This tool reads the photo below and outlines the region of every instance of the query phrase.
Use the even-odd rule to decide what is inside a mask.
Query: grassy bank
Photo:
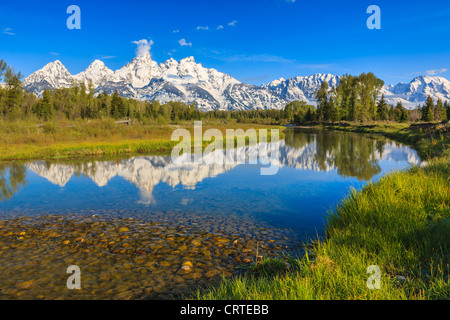
[[[113,119],[83,121],[85,120],[48,122],[43,124],[22,121],[10,122],[0,122],[0,160],[20,160],[69,158],[95,156],[134,155],[156,153],[169,154],[175,145],[179,143],[171,140],[172,132],[177,129],[184,128],[191,132],[193,138],[193,122],[181,122],[176,125],[145,124],[135,123],[130,125],[118,124]],[[219,129],[225,138],[226,129],[241,129],[245,131],[249,129],[273,129],[278,127],[263,125],[234,123],[228,123],[221,121],[203,122],[203,132],[209,129]],[[210,144],[205,142],[204,146]]]
[[[325,240],[308,245],[308,254],[302,259],[283,258],[258,261],[242,276],[223,280],[220,286],[199,291],[196,298],[201,299],[271,300],[308,299],[450,299],[449,265],[450,261],[450,147],[449,123],[435,126],[419,126],[380,124],[363,125],[341,124],[328,127],[333,129],[381,134],[408,143],[417,149],[420,155],[428,161],[427,166],[389,174],[374,184],[369,184],[360,192],[353,191],[328,217]],[[381,289],[371,290],[367,286],[368,275],[367,267],[377,265],[381,271]]]

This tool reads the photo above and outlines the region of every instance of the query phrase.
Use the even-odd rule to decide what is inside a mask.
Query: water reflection
[[[26,186],[27,183],[26,178],[26,166],[24,165],[14,163],[12,164],[8,164],[0,163],[0,201],[11,199],[18,190],[22,187]]]
[[[381,172],[380,161],[386,159],[398,162],[404,161],[412,165],[418,165],[420,160],[415,151],[407,147],[380,137],[372,137],[365,135],[351,133],[333,132],[322,130],[311,130],[304,129],[300,130],[289,130],[286,135],[285,141],[286,145],[298,150],[305,150],[311,148],[310,152],[303,152],[302,156],[308,156],[312,163],[310,168],[314,170],[327,171],[336,169],[339,176],[348,177],[355,177],[362,181],[368,181]]]
[[[1,200],[10,200],[20,188],[27,186],[26,175],[28,170],[61,187],[65,186],[73,176],[77,177],[84,176],[89,178],[99,187],[106,186],[113,177],[120,177],[132,183],[141,191],[141,203],[149,204],[154,202],[153,190],[156,185],[164,183],[174,188],[180,185],[186,188],[193,189],[206,178],[213,178],[232,170],[240,165],[236,164],[174,164],[169,156],[147,156],[115,161],[85,161],[61,162],[35,161],[22,165],[17,163],[0,165],[0,180]],[[330,132],[321,130],[288,130],[285,140],[270,145],[270,149],[277,148],[279,152],[279,159],[271,159],[270,165],[274,165],[280,168],[287,167],[299,170],[307,170],[319,172],[336,170],[338,175],[344,177],[354,177],[361,181],[368,181],[381,172],[380,161],[385,160],[392,160],[396,162],[406,162],[411,165],[417,165],[420,161],[415,151],[407,147],[380,137],[375,138],[351,133]],[[236,153],[239,158],[249,159],[258,153],[260,145],[239,148]],[[214,157],[213,153],[204,157]]]

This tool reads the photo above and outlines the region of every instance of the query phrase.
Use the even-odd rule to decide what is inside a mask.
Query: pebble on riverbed
[[[284,251],[285,245],[283,240],[273,241],[275,234],[271,233],[256,239],[251,236],[233,231],[232,235],[207,232],[200,227],[185,225],[171,221],[141,221],[137,219],[103,219],[99,217],[85,216],[68,218],[61,216],[46,216],[35,218],[23,218],[0,221],[0,254],[2,261],[0,268],[0,299],[151,299],[174,298],[187,295],[204,283],[219,280],[224,276],[232,276],[241,264],[251,262],[255,255],[257,244],[260,253],[271,255]],[[81,270],[82,290],[74,291],[67,289],[66,282],[69,275],[65,272],[70,265],[78,265]],[[282,234],[277,238],[282,239]]]

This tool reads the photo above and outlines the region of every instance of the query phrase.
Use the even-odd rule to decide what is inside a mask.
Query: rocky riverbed
[[[270,228],[233,218],[204,217],[199,221],[188,220],[184,217],[165,219],[110,218],[92,215],[52,215],[50,216],[11,218],[0,221],[0,299],[178,299],[188,297],[201,286],[213,285],[225,277],[229,277],[242,271],[243,266],[253,263],[262,256],[273,256],[287,251],[298,250],[299,244],[291,230]],[[81,290],[69,290],[66,285],[68,277],[67,268],[73,264],[81,268]]]

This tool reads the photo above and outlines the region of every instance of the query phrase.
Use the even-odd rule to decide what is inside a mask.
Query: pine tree
[[[119,94],[117,90],[116,90],[113,95],[112,97],[111,104],[110,113],[113,118],[117,119],[121,118],[125,116],[123,113],[124,108],[123,104],[124,105],[123,101]]]
[[[6,62],[5,62],[2,60],[0,60],[0,82],[2,79],[4,71],[8,70],[7,69],[7,65]]]
[[[448,120],[450,120],[450,103],[447,101],[446,100],[444,105],[446,109],[446,115]]]
[[[48,90],[44,90],[43,97],[40,102],[36,105],[35,113],[39,118],[44,120],[45,121],[49,121],[53,114],[53,106],[50,97],[50,93]]]
[[[401,120],[403,112],[404,109],[402,104],[399,100],[394,110],[394,120],[397,122],[401,122]]]
[[[380,101],[379,102],[377,108],[377,119],[383,121],[387,120],[387,116],[388,106],[385,100],[384,94],[383,94]]]
[[[321,85],[320,89],[316,92],[317,106],[317,120],[320,122],[324,121],[328,121],[330,119],[325,119],[325,114],[327,111],[329,117],[328,102],[328,89],[329,87],[328,82],[324,81]]]
[[[444,105],[441,99],[438,99],[438,100],[435,107],[434,114],[434,119],[437,120],[445,120],[446,118],[446,111],[444,107]]]
[[[400,122],[408,122],[409,120],[409,116],[407,110],[404,108],[402,108],[400,120]]]
[[[430,122],[434,120],[434,103],[430,95],[429,95],[424,106],[423,105],[422,114],[422,121]]]
[[[334,99],[333,96],[331,96],[329,101],[330,109],[330,120],[333,122],[339,121],[340,120],[339,111],[336,104]]]
[[[305,122],[311,122],[313,121],[315,117],[311,109],[312,108],[309,108],[306,113],[305,118],[304,117]]]

